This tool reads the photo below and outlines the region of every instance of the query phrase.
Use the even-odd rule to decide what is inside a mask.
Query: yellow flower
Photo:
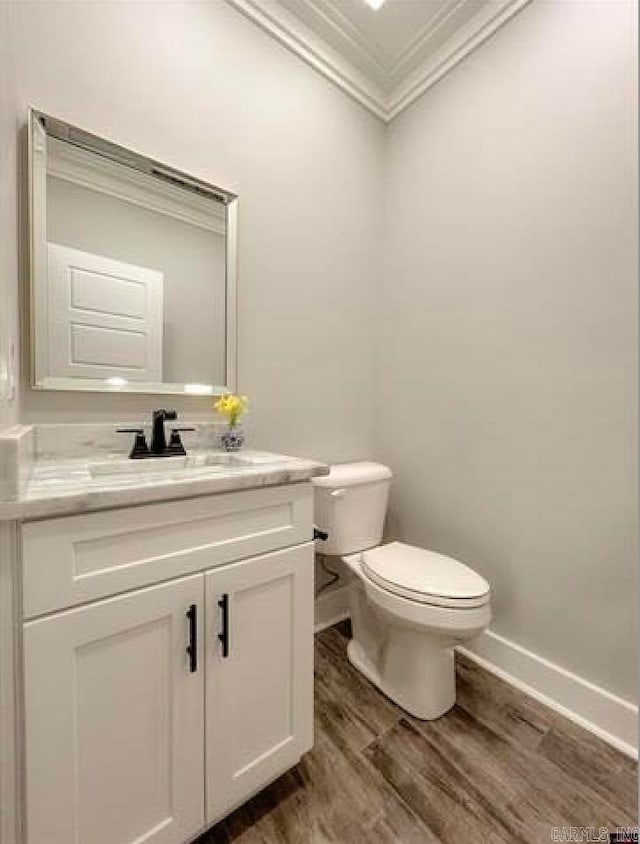
[[[233,426],[248,408],[249,401],[248,397],[244,395],[225,394],[220,396],[214,404],[214,409],[220,414],[228,419],[229,423]]]

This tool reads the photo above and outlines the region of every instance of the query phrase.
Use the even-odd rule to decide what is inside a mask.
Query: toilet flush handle
[[[333,490],[330,494],[331,497],[335,499],[340,499],[344,497],[345,497],[347,491],[343,488]]]

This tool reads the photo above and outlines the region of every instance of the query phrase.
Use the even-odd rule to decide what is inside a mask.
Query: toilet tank
[[[322,553],[339,556],[357,552],[376,546],[381,542],[392,473],[388,467],[374,462],[356,462],[332,466],[329,475],[314,478],[314,517],[316,526],[328,534],[328,540],[317,542],[317,550]]]

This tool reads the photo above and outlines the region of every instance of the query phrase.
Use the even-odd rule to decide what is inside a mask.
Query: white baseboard
[[[349,617],[348,600],[348,586],[345,585],[322,593],[315,599],[315,631],[316,633],[341,621]]]
[[[638,707],[509,640],[489,630],[468,646],[457,649],[487,670],[502,679],[598,736],[632,758],[638,759]]]

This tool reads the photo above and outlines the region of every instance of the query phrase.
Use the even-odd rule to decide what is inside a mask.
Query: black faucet
[[[134,445],[129,455],[133,459],[138,459],[187,455],[179,434],[186,431],[195,431],[193,427],[172,428],[170,441],[167,446],[164,425],[165,420],[177,420],[176,410],[157,409],[152,412],[152,437],[150,446],[148,448],[143,428],[132,428],[118,429],[118,433],[134,433],[136,436]]]
[[[177,414],[175,410],[158,409],[153,411],[152,416],[152,435],[150,449],[151,453],[156,456],[162,456],[168,452],[165,434],[164,424],[165,420],[173,421],[177,419]]]

